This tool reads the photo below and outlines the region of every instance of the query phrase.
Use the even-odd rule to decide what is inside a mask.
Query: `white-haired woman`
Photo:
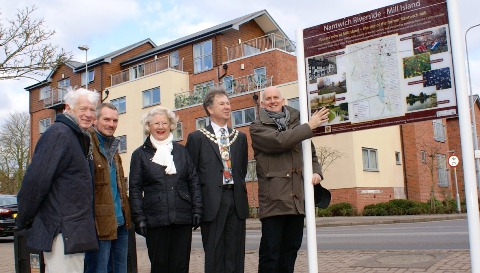
[[[151,266],[151,272],[188,273],[192,235],[192,225],[195,230],[200,224],[203,213],[203,203],[200,183],[193,163],[185,147],[173,141],[172,130],[176,128],[178,119],[171,110],[160,106],[152,109],[144,116],[141,122],[143,126],[144,132],[148,136],[143,144],[133,152],[130,167],[130,187],[129,192],[132,216],[137,233],[145,237]]]

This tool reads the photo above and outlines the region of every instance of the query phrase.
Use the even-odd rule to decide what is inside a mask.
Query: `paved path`
[[[363,250],[361,251],[319,251],[317,256],[318,262],[318,272],[323,273],[357,273],[361,272],[376,273],[425,272],[452,273],[471,272],[471,267],[469,250],[409,250],[405,251],[379,250]],[[440,215],[406,216],[364,217],[338,217],[316,218],[317,226],[333,226],[399,223],[456,219],[466,218],[465,214],[458,215]],[[15,273],[13,243],[1,242],[0,247],[0,273]],[[203,273],[204,257],[203,250],[195,249],[191,252],[190,273]],[[258,250],[247,250],[246,254],[245,273],[256,273],[258,265]],[[145,249],[137,249],[138,273],[148,273],[150,269],[150,263]],[[295,273],[308,273],[307,251],[300,251],[295,268]],[[257,219],[248,219],[247,224],[247,229],[257,229],[261,226]]]

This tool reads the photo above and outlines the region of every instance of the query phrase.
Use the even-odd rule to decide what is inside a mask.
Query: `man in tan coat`
[[[99,251],[87,253],[85,259],[85,273],[93,272],[97,273],[104,272],[108,272],[109,263],[115,273],[127,273],[128,243],[128,230],[130,226],[131,213],[127,193],[127,187],[122,164],[121,159],[118,153],[119,140],[113,137],[118,124],[119,115],[115,105],[108,103],[102,103],[97,107],[95,127],[89,130],[91,137],[93,146],[94,176],[94,182],[95,196],[94,200],[95,210],[95,221],[97,232],[99,247]]]
[[[300,124],[300,112],[285,105],[285,101],[277,87],[267,87],[261,97],[261,109],[258,117],[250,126],[250,132],[256,163],[257,174],[259,185],[258,195],[259,199],[259,217],[262,223],[262,235],[259,253],[259,273],[293,272],[298,250],[302,242],[305,210],[304,191],[302,172],[303,168],[302,141],[313,136],[313,130],[328,121],[328,109],[322,109],[313,114],[308,123]],[[322,179],[321,168],[313,146],[312,153],[313,173],[312,184],[319,185]]]

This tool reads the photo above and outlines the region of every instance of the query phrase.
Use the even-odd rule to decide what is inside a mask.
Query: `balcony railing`
[[[113,86],[126,82],[164,70],[169,69],[169,68],[178,70],[183,71],[183,60],[176,65],[171,65],[170,58],[169,56],[164,56],[166,57],[159,58],[152,61],[137,65],[128,69],[123,70],[116,74],[111,75],[111,86]]]
[[[226,47],[227,55],[227,61],[249,56],[265,51],[276,48],[289,52],[295,51],[295,47],[293,43],[286,37],[274,34],[271,34],[264,36],[240,43],[232,46]]]
[[[215,86],[223,86],[227,92],[230,96],[239,94],[244,93],[256,91],[272,85],[273,80],[273,76],[252,74],[246,76],[240,77],[230,81],[223,81],[215,84]],[[175,109],[187,107],[199,104],[201,104],[206,94],[210,89],[210,87],[205,87],[201,89],[193,90],[175,94]]]
[[[50,97],[43,99],[45,109],[46,108],[51,108],[54,106],[65,103],[64,102],[64,97],[67,92],[68,92],[68,88],[64,88],[60,89],[51,89],[50,92]]]

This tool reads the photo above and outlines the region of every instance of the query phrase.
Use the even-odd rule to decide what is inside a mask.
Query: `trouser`
[[[298,250],[300,249],[303,237],[304,219],[304,215],[283,215],[279,216],[274,216],[265,218],[261,220],[262,224],[262,234],[259,252],[259,262],[258,273],[293,273]]]
[[[127,273],[128,242],[128,232],[125,225],[117,227],[117,239],[113,240],[99,240],[99,251],[87,252],[85,255],[85,273],[104,273],[111,272],[120,273]],[[109,266],[111,267],[109,271]]]
[[[189,273],[189,266],[192,237],[192,225],[169,225],[169,226],[149,228],[147,233],[146,240],[149,258],[151,263],[151,273]]]
[[[203,222],[201,226],[202,239],[205,255],[205,273],[244,273],[245,251],[245,241],[246,223],[245,219],[240,219],[237,214],[233,195],[234,193],[233,188],[227,188],[222,191],[222,196],[219,210],[215,219],[209,222]]]
[[[84,261],[85,253],[68,254],[64,254],[64,245],[62,233],[59,233],[53,240],[52,248],[52,252],[43,252],[44,257],[45,269],[45,273],[56,273],[60,272],[77,273],[83,273],[84,269]]]

